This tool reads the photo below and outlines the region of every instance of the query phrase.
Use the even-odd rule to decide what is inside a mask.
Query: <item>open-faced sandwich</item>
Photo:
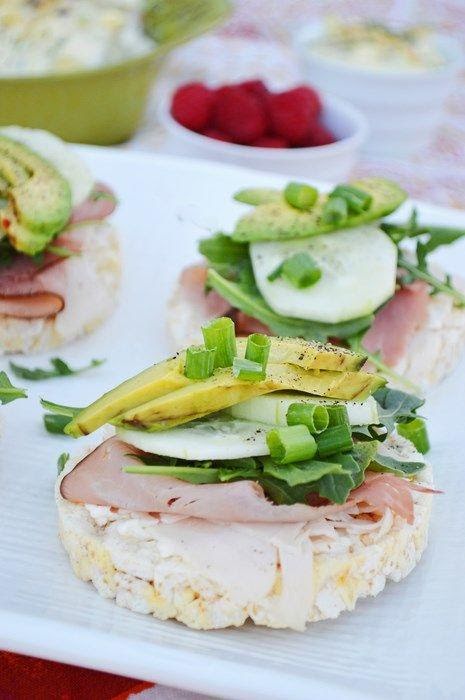
[[[424,389],[440,381],[455,365],[465,344],[465,296],[452,282],[450,277],[430,266],[428,256],[440,246],[450,244],[465,234],[464,230],[418,224],[415,210],[404,226],[381,221],[404,202],[407,194],[393,182],[379,178],[365,178],[349,184],[339,185],[326,195],[307,184],[291,183],[283,191],[264,189],[243,190],[235,195],[236,200],[255,207],[239,219],[232,234],[218,233],[200,242],[199,251],[207,259],[203,265],[187,268],[182,273],[169,307],[169,327],[176,347],[198,341],[198,327],[215,316],[228,315],[236,321],[237,333],[262,332],[336,343],[368,354],[372,367],[399,384],[402,379]]]
[[[248,618],[262,626],[304,629],[307,622],[338,616],[341,611],[353,609],[358,598],[379,594],[388,578],[397,581],[411,572],[426,546],[433,476],[421,455],[429,448],[424,423],[415,413],[422,401],[413,396],[386,387],[384,378],[360,370],[366,356],[343,348],[297,339],[254,335],[236,341],[232,320],[220,317],[203,328],[204,346],[193,346],[129,379],[84,409],[54,408],[72,417],[64,431],[75,437],[86,435],[109,423],[117,428],[103,443],[70,461],[62,457],[56,490],[60,535],[77,577],[92,582],[102,596],[116,599],[117,604],[161,619],[174,618],[192,627],[206,629],[242,625]]]
[[[19,352],[28,353],[56,347],[92,330],[104,320],[113,309],[120,278],[120,256],[117,234],[106,219],[115,208],[116,200],[109,188],[96,182],[82,159],[64,142],[47,132],[16,127],[0,128],[0,354]]]

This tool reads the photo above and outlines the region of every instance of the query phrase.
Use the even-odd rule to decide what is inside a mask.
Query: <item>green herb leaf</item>
[[[421,462],[403,461],[382,453],[378,453],[370,465],[370,471],[385,472],[391,473],[397,476],[408,477],[415,474],[424,468],[425,464]]]
[[[84,409],[77,407],[73,407],[62,405],[49,401],[45,399],[40,399],[41,406],[48,411],[52,412],[52,413],[70,417],[74,417]]]
[[[324,342],[330,337],[346,338],[369,328],[373,321],[374,316],[370,315],[346,322],[334,324],[326,324],[288,317],[280,316],[271,309],[257,290],[250,265],[242,271],[241,279],[237,282],[226,279],[214,269],[208,269],[208,284],[235,308],[256,319],[268,327],[275,335],[297,337]]]
[[[6,372],[2,371],[0,373],[0,404],[4,405],[21,398],[27,398],[27,394],[24,389],[15,387],[10,381]]]
[[[317,481],[328,474],[345,474],[343,466],[335,461],[328,462],[324,461],[311,460],[285,465],[278,465],[272,459],[268,458],[263,460],[264,466],[263,470],[264,474],[286,482],[291,487],[307,484]]]
[[[185,481],[194,484],[198,484],[219,483],[219,470],[214,468],[209,468],[185,466],[153,465],[148,465],[142,464],[140,465],[131,465],[123,467],[122,471],[131,474],[150,475],[167,476]]]
[[[424,400],[414,395],[386,387],[382,387],[376,391],[373,395],[379,405],[379,412],[380,424],[384,425],[390,434],[395,428],[397,423],[405,423],[416,418],[416,411],[424,404]]]
[[[65,427],[70,423],[72,419],[68,416],[50,413],[46,413],[43,417],[44,426],[47,432],[54,434],[65,434],[64,431]]]
[[[69,453],[61,453],[58,458],[57,463],[57,472],[59,476],[64,469],[70,457]]]
[[[90,364],[84,367],[75,369],[71,368],[66,362],[59,358],[52,358],[50,361],[51,369],[46,369],[38,368],[32,369],[10,362],[10,366],[14,374],[19,377],[28,380],[35,381],[58,377],[76,375],[103,364],[105,360],[101,360],[93,359]]]
[[[211,237],[200,240],[198,246],[199,251],[210,263],[217,264],[225,264],[234,265],[243,261],[247,261],[249,257],[249,245],[233,241],[229,235],[218,232]]]
[[[424,257],[422,266],[413,263],[400,253],[398,260],[398,266],[409,273],[405,281],[409,283],[415,279],[419,279],[429,284],[433,291],[432,293],[443,293],[452,296],[457,307],[461,307],[465,306],[465,295],[453,286],[450,276],[446,276],[444,281],[432,274],[426,266]]]

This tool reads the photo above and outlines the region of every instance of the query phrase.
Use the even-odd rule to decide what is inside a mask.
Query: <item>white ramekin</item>
[[[462,53],[457,42],[445,36],[438,36],[438,43],[447,60],[443,67],[421,71],[383,71],[364,68],[329,60],[310,51],[311,42],[322,36],[323,26],[320,22],[303,28],[295,36],[295,46],[302,61],[307,79],[319,89],[327,91],[351,102],[364,113],[368,121],[370,136],[364,149],[372,154],[400,156],[419,150],[429,143],[440,120],[445,99],[450,92],[455,77],[462,61]]]
[[[323,95],[323,122],[339,138],[337,142],[323,146],[287,149],[265,148],[232,144],[213,139],[189,130],[179,124],[172,118],[169,108],[170,101],[169,97],[161,102],[159,117],[169,136],[169,141],[163,149],[173,153],[196,157],[289,175],[300,175],[309,178],[332,181],[343,180],[348,175],[355,163],[362,145],[366,141],[367,128],[366,121],[361,113],[343,100]]]

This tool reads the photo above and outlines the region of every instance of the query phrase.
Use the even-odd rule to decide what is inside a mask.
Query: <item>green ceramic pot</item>
[[[146,56],[101,69],[83,71],[62,75],[5,79],[0,79],[0,125],[16,124],[22,126],[46,129],[55,133],[67,141],[105,145],[115,144],[127,140],[136,130],[145,109],[151,84],[162,59],[157,51]]]
[[[28,127],[45,129],[55,133],[67,141],[103,145],[117,144],[130,138],[137,128],[146,108],[149,92],[157,72],[166,54],[174,47],[213,27],[228,14],[230,8],[228,0],[203,0],[197,3],[199,10],[195,23],[177,28],[177,35],[173,32],[169,40],[149,54],[120,63],[98,69],[86,70],[66,74],[0,79],[0,126],[13,124]]]

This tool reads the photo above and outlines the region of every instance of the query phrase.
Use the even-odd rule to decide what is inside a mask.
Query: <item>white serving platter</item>
[[[458,700],[465,697],[465,507],[464,432],[465,400],[465,362],[432,394],[425,412],[430,420],[436,483],[446,493],[436,497],[431,528],[431,543],[419,566],[403,583],[390,584],[378,598],[361,601],[353,613],[345,613],[337,620],[313,624],[305,634],[247,626],[243,628],[199,633],[172,621],[163,622],[118,608],[113,601],[100,599],[91,585],[75,579],[57,537],[53,489],[58,453],[83,449],[83,445],[45,433],[37,397],[80,406],[169,352],[165,331],[165,305],[180,268],[196,259],[196,240],[211,231],[231,226],[242,206],[231,201],[232,192],[247,185],[283,185],[283,178],[216,164],[123,151],[83,147],[79,149],[98,177],[114,187],[122,203],[115,217],[123,241],[125,273],[121,304],[112,319],[96,333],[54,353],[75,364],[84,364],[91,358],[107,357],[107,364],[80,376],[34,383],[15,381],[28,386],[30,399],[3,407],[0,464],[0,647],[197,691],[217,697],[243,699],[391,700]],[[421,204],[420,210],[423,220],[465,227],[465,213]],[[436,258],[455,274],[465,269],[465,240],[441,252]],[[22,360],[28,366],[42,366],[51,354]]]

